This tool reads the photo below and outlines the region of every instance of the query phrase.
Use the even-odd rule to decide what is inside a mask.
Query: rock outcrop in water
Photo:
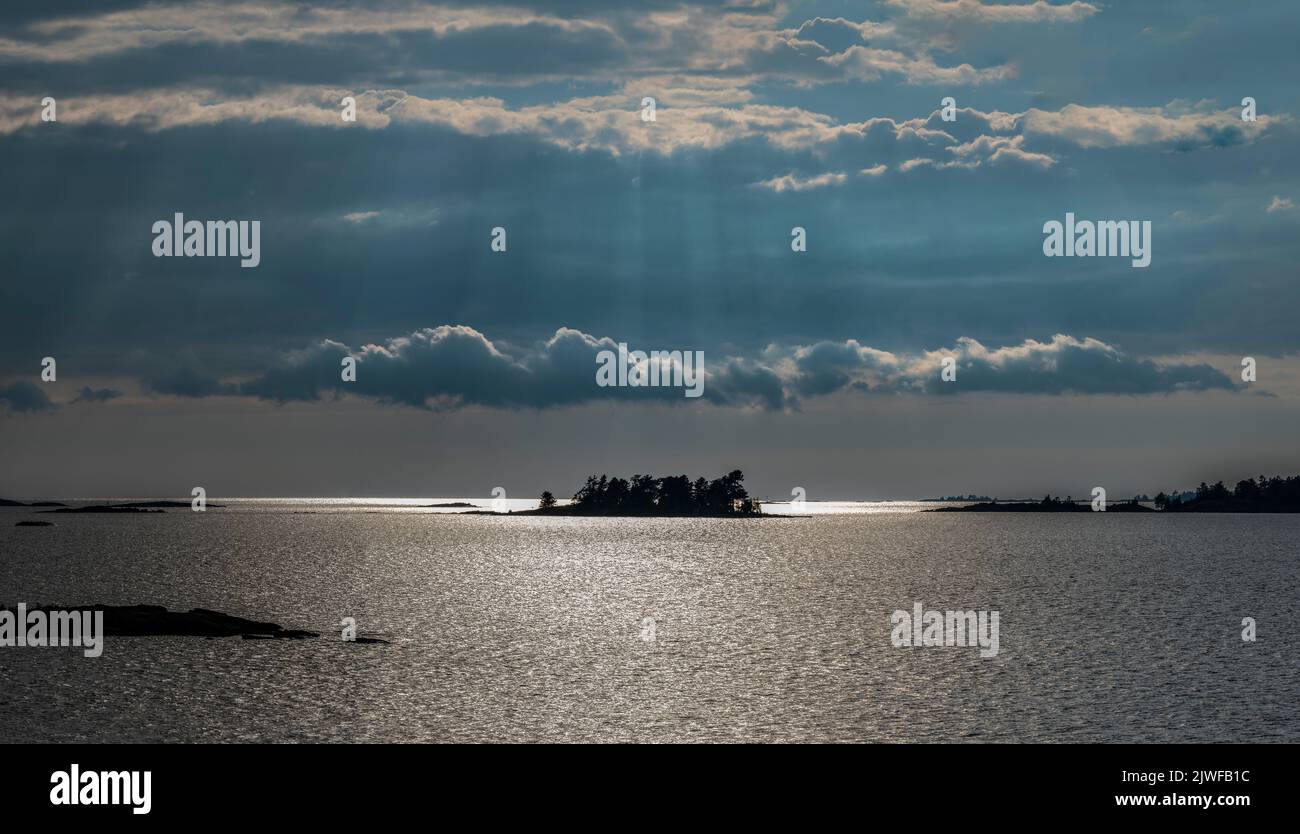
[[[18,522],[13,526],[18,527],[49,527],[56,526],[51,522],[27,520]]]
[[[43,512],[74,513],[131,513],[164,512],[163,508],[180,508],[189,509],[193,506],[189,501],[157,500],[153,501],[127,502],[107,504],[96,504],[77,507],[71,507],[61,504],[48,503],[42,504],[33,504],[29,506],[55,506],[59,509],[46,510]],[[221,508],[225,505],[207,503],[207,509]]]
[[[128,506],[106,505],[91,505],[82,507],[66,507],[42,511],[46,513],[91,514],[131,514],[162,513],[164,510]]]
[[[28,606],[27,611],[102,611],[104,615],[104,633],[109,636],[183,636],[224,637],[253,635],[289,639],[319,637],[317,632],[287,629],[275,623],[259,622],[206,609],[198,608],[185,612],[173,612],[162,606],[141,604],[132,606],[70,605]],[[15,611],[12,607],[4,606],[3,610]]]
[[[162,606],[141,604],[129,606],[85,605],[62,605],[28,606],[27,611],[59,612],[70,611],[103,611],[104,635],[109,636],[192,636],[210,638],[239,636],[244,639],[295,639],[318,638],[320,634],[312,631],[288,629],[276,623],[255,621],[207,609],[198,608],[185,612],[173,612]],[[386,639],[358,636],[352,642],[363,644],[388,644]],[[0,605],[0,610],[15,611],[13,607]]]

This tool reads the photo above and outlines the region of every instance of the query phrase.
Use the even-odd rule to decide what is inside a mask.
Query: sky
[[[716,475],[742,468],[753,493],[779,501],[801,486],[810,500],[951,495],[1129,494],[1300,471],[1300,314],[1297,14],[1293,3],[888,0],[857,2],[345,4],[69,2],[10,1],[0,12],[0,496],[13,497],[212,496],[442,496],[572,494],[589,472]],[[597,355],[622,343],[632,350],[703,351],[704,392],[597,385]],[[1150,259],[1044,256],[1044,223],[1076,219],[1150,222]],[[259,221],[261,259],[156,256],[155,222],[185,219]],[[343,97],[355,98],[355,122],[342,119]],[[356,361],[356,381],[340,378],[344,358]],[[1242,380],[1242,358],[1255,359],[1256,379]],[[56,359],[56,379],[42,380],[44,358]],[[793,251],[793,228],[803,228],[806,251]]]

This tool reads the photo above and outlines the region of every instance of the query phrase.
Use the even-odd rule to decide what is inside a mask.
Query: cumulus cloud
[[[330,339],[286,357],[282,365],[238,386],[238,393],[274,401],[317,400],[353,393],[383,402],[435,409],[448,409],[471,405],[518,409],[562,406],[605,397],[669,400],[685,399],[682,387],[600,388],[594,383],[598,352],[619,349],[613,339],[594,337],[570,328],[559,328],[551,338],[522,349],[489,340],[484,334],[468,326],[448,325],[424,329],[377,344],[368,344],[354,350]],[[738,404],[738,400],[762,396],[750,390],[754,385],[739,369],[719,374],[720,391],[705,391],[709,400],[721,404]],[[356,359],[356,382],[347,384],[340,379],[344,358]]]
[[[885,7],[903,22],[816,17],[790,27],[785,5],[771,4],[664,3],[664,8],[602,8],[597,4],[550,12],[511,3],[469,6],[392,1],[373,7],[364,4],[319,8],[249,2],[164,4],[92,14],[60,15],[7,28],[0,36],[0,63],[38,68],[22,75],[31,80],[50,64],[89,67],[80,86],[131,88],[134,94],[186,89],[216,75],[238,80],[224,94],[307,80],[371,87],[428,82],[462,87],[566,81],[622,81],[649,90],[701,88],[723,79],[733,96],[750,97],[753,85],[772,82],[802,86],[897,77],[910,84],[973,85],[1008,80],[1017,74],[1010,63],[984,67],[936,61],[934,47],[951,48],[935,37],[927,21],[966,18],[1030,22],[1080,19],[1088,4],[1004,6],[957,3]],[[187,49],[187,62],[168,61],[168,73],[130,72],[128,62],[175,54]],[[289,65],[277,56],[292,55]]]
[[[829,186],[840,185],[848,180],[847,174],[838,172],[829,172],[807,177],[799,177],[791,173],[754,184],[758,187],[769,189],[778,193],[786,191],[802,191]]]
[[[894,50],[873,48],[855,45],[838,54],[822,57],[818,60],[843,71],[847,77],[863,81],[875,81],[887,74],[899,75],[909,84],[977,85],[1007,80],[1016,77],[1016,68],[1011,65],[1001,65],[978,69],[968,63],[952,66],[939,66],[929,54],[910,55]]]
[[[888,4],[902,9],[908,17],[915,18],[952,20],[957,19],[975,20],[986,23],[1033,23],[1078,22],[1098,13],[1100,8],[1092,4],[1078,0],[1062,4],[1055,4],[1039,0],[1029,3],[1004,4],[983,2],[979,0],[885,0]]]
[[[1294,209],[1295,205],[1292,199],[1274,195],[1266,209],[1267,213],[1274,213],[1284,211],[1289,211]]]
[[[802,107],[747,103],[729,87],[707,85],[700,89],[666,88],[659,99],[655,123],[640,119],[640,96],[631,86],[621,94],[577,98],[549,104],[514,107],[495,97],[426,98],[399,90],[351,91],[325,87],[287,86],[231,99],[208,89],[154,91],[133,95],[71,96],[60,103],[60,122],[73,125],[99,123],[157,131],[240,122],[284,121],[321,129],[385,129],[395,126],[427,126],[448,129],[469,137],[527,136],[568,150],[669,155],[682,150],[713,150],[756,139],[783,153],[844,149],[856,143],[883,155],[897,151],[894,161],[902,173],[923,165],[937,169],[974,168],[987,164],[1014,164],[1045,171],[1056,164],[1061,141],[1089,149],[1148,145],[1179,150],[1247,144],[1289,117],[1261,115],[1256,122],[1241,122],[1235,111],[1217,111],[1204,104],[1141,108],[1068,105],[1055,112],[1033,108],[1021,114],[961,108],[957,123],[943,123],[937,110],[922,118],[899,120],[881,116],[848,123]],[[848,175],[834,171],[777,175],[757,184],[776,193],[842,184]],[[39,125],[39,111],[23,101],[0,99],[0,135]],[[338,101],[346,94],[357,99],[357,123],[349,126],[338,117]],[[353,211],[342,216],[343,221],[356,224],[377,218],[377,211]]]
[[[156,131],[216,125],[231,121],[249,123],[283,121],[326,130],[366,129],[381,130],[396,126],[433,126],[473,137],[524,135],[570,150],[598,150],[617,156],[630,153],[670,154],[683,150],[713,150],[749,140],[759,140],[782,152],[831,149],[857,144],[886,154],[892,149],[946,149],[958,158],[936,167],[977,167],[983,162],[1017,162],[1042,169],[1056,162],[1051,154],[1026,148],[1024,135],[1008,135],[1025,125],[1023,115],[961,109],[961,129],[940,121],[937,110],[925,118],[898,120],[881,116],[848,123],[800,107],[759,104],[723,105],[708,96],[695,101],[687,90],[666,89],[658,103],[656,122],[648,123],[640,119],[640,97],[629,89],[626,94],[579,98],[547,105],[511,107],[498,98],[430,99],[398,90],[351,91],[329,88],[291,86],[237,98],[222,98],[212,90],[159,91],[131,96],[70,97],[60,104],[61,124],[104,123]],[[847,175],[833,171],[797,176],[791,173],[764,181],[762,186],[777,192],[841,184]],[[39,124],[39,112],[20,101],[0,101],[0,134]],[[353,126],[339,120],[337,102],[345,95],[356,96],[358,122]],[[377,218],[376,211],[353,211],[342,215],[344,222],[359,223]],[[953,133],[979,128],[989,133],[962,140]]]
[[[122,392],[115,389],[94,389],[86,385],[78,392],[72,403],[103,403],[122,396]]]
[[[1030,339],[1021,344],[991,349],[968,337],[959,338],[952,348],[932,350],[913,355],[900,355],[864,346],[855,341],[822,343],[790,351],[786,375],[795,394],[809,396],[852,390],[898,393],[954,394],[983,391],[1029,394],[1150,394],[1235,388],[1229,376],[1205,364],[1174,363],[1164,364],[1127,355],[1113,346],[1092,338],[1079,339],[1059,333],[1046,343]],[[940,374],[946,358],[954,359],[957,371],[955,382],[943,382]]]
[[[1038,394],[1145,394],[1237,389],[1228,375],[1204,363],[1161,363],[1127,355],[1116,347],[1092,338],[1081,339],[1057,333],[1048,343],[1029,339],[1019,345],[990,349],[972,338],[960,337],[952,349],[929,351],[905,363],[904,371],[891,379],[892,384],[904,390],[920,390],[929,393],[959,393],[969,390]],[[939,372],[945,356],[956,359],[957,383],[942,383]]]
[[[1019,136],[981,136],[967,143],[948,147],[946,150],[962,160],[978,162],[984,159],[993,162],[1015,160],[1046,168],[1054,164],[1056,159],[1046,154],[1023,151],[1024,135]]]
[[[424,33],[438,38],[496,27],[531,29],[550,27],[564,31],[609,30],[608,25],[596,20],[562,17],[511,7],[392,4],[380,9],[357,6],[316,8],[283,4],[199,2],[167,5],[163,4],[84,15],[60,16],[30,23],[22,33],[25,37],[0,37],[0,57],[44,62],[81,61],[106,55],[172,45],[235,44],[247,42],[310,43],[340,37],[379,36],[391,37],[407,33]]]
[[[248,396],[278,402],[325,400],[351,394],[386,403],[442,410],[474,405],[508,409],[561,407],[601,399],[691,403],[680,387],[598,387],[594,380],[600,350],[618,351],[616,340],[561,327],[548,339],[524,347],[495,342],[473,327],[446,324],[356,348],[329,339],[284,356],[275,368],[244,382],[220,382],[183,374],[172,375],[170,386],[151,383],[152,390],[186,396]],[[1102,341],[1059,334],[1048,341],[1027,340],[1018,345],[991,348],[964,336],[951,347],[904,354],[882,350],[851,340],[800,345],[770,345],[752,356],[705,354],[704,400],[725,407],[795,408],[804,399],[851,391],[893,395],[998,392],[1026,394],[1165,394],[1185,391],[1236,390],[1230,376],[1202,363],[1158,362],[1130,355]],[[939,377],[944,358],[956,360],[957,382],[945,383]],[[356,382],[342,382],[341,369],[347,356],[356,360]],[[629,345],[629,350],[691,350],[690,346]]]
[[[178,365],[148,374],[142,380],[144,387],[152,393],[190,398],[198,398],[237,393],[236,386],[224,383],[212,375],[199,370],[190,365]]]
[[[1261,115],[1254,123],[1241,121],[1238,109],[1216,110],[1205,104],[1190,107],[1178,102],[1162,107],[1085,106],[1070,104],[1055,112],[1030,109],[1023,116],[1025,135],[1058,137],[1084,148],[1105,148],[1121,146],[1162,145],[1184,150],[1202,147],[1224,147],[1252,142],[1271,125],[1286,119]]]
[[[55,410],[55,406],[41,388],[35,384],[28,381],[18,381],[0,387],[0,402],[4,403],[8,411],[12,413],[33,413],[50,412]]]

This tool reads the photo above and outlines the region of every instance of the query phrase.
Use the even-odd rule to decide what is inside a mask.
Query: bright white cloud
[[[802,178],[790,173],[754,184],[758,187],[766,188],[778,193],[786,191],[802,191],[829,186],[840,185],[847,181],[848,177],[846,173],[832,172]]]

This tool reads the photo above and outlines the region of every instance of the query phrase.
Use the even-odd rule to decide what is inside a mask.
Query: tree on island
[[[540,497],[539,507],[544,509],[548,509],[556,506],[557,502],[553,494],[549,490],[543,492]]]
[[[1165,511],[1260,512],[1300,512],[1300,476],[1266,478],[1262,475],[1253,480],[1247,479],[1239,481],[1231,491],[1221,480],[1212,486],[1202,482],[1194,492],[1182,492],[1174,491],[1167,495],[1163,492],[1157,495],[1155,501],[1157,507]]]
[[[580,490],[574,494],[571,505],[562,509],[592,514],[627,515],[671,515],[750,516],[763,514],[759,502],[749,496],[743,485],[744,474],[738,469],[712,481],[700,477],[693,482],[685,475],[660,477],[638,474],[628,479],[590,475]]]

